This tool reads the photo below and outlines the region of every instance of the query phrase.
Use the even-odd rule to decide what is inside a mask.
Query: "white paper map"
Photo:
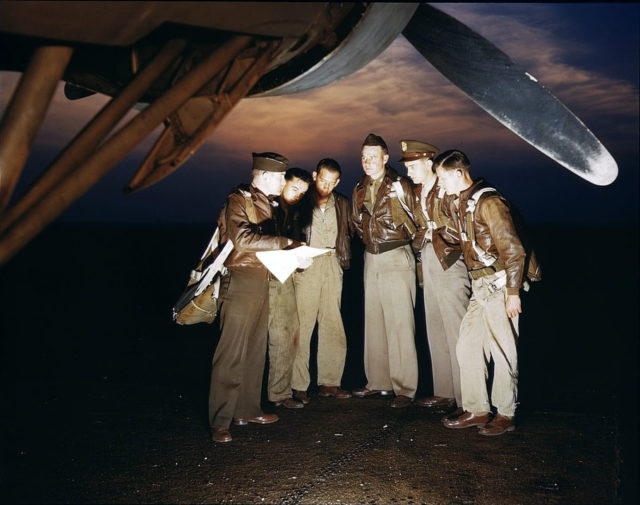
[[[308,246],[301,246],[296,248],[285,250],[263,251],[257,252],[256,255],[269,271],[283,284],[287,279],[299,266],[298,258],[312,258],[332,251],[332,249],[313,248]]]

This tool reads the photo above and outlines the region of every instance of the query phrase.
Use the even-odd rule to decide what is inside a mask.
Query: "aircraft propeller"
[[[614,181],[618,172],[617,164],[611,155],[585,125],[531,75],[512,61],[509,57],[490,42],[459,21],[430,5],[421,4],[402,33],[432,65],[483,109],[516,134],[561,165],[592,183],[598,185],[608,185]]]

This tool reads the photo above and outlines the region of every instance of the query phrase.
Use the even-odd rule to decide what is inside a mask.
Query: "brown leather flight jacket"
[[[342,269],[346,270],[350,268],[352,226],[350,218],[350,205],[348,199],[344,196],[336,191],[333,192],[334,197],[337,223],[337,234],[335,247],[338,260]],[[311,235],[312,229],[311,224],[313,207],[309,206],[306,210],[306,215],[304,219],[305,224],[302,229],[302,240],[309,244],[311,240]]]
[[[434,184],[426,196],[425,203],[428,216],[424,214],[420,201],[424,187],[421,183],[414,187],[414,191],[416,203],[416,222],[419,226],[412,244],[415,254],[419,253],[428,241],[427,235],[428,229],[428,217],[435,223],[435,228],[432,232],[431,240],[436,256],[445,271],[458,260],[462,253],[460,245],[459,234],[452,217],[449,213],[451,206],[451,200],[455,199],[455,195],[444,195],[439,198],[440,189],[437,178]]]
[[[400,175],[390,167],[386,167],[382,182],[378,191],[373,209],[373,216],[364,204],[365,198],[371,182],[371,178],[367,174],[359,180],[354,189],[352,199],[352,211],[351,215],[354,229],[362,240],[367,252],[374,254],[382,253],[410,243],[412,235],[406,226],[394,223],[394,212],[392,208],[392,183],[399,179],[405,195],[405,201],[414,217],[416,212],[412,184],[409,179]]]
[[[268,271],[256,256],[256,252],[260,251],[281,249],[289,245],[286,237],[276,236],[276,228],[272,210],[272,204],[267,196],[257,188],[252,185],[240,185],[229,194],[218,219],[218,224],[220,231],[220,243],[226,242],[229,238],[234,245],[234,249],[225,262],[225,266],[232,271],[237,271],[255,277],[267,277]],[[247,203],[242,191],[250,193],[257,222],[253,224],[247,209]]]
[[[477,244],[483,250],[496,257],[504,266],[507,278],[506,285],[508,294],[518,294],[523,282],[526,253],[514,225],[507,201],[503,196],[496,192],[490,192],[481,195],[474,212],[474,231]],[[458,207],[459,211],[455,211],[452,200],[448,211],[453,215],[459,232],[465,230],[465,217],[468,199],[477,190],[486,185],[484,179],[478,179],[468,188],[460,193]],[[462,240],[461,245],[465,262],[468,270],[476,270],[486,267],[474,250],[470,241]]]

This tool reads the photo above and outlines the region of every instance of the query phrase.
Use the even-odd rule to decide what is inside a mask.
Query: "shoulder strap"
[[[436,199],[436,204],[434,205],[434,209],[433,216],[431,216],[426,213],[427,222],[427,226],[433,233],[437,228],[437,222],[450,221],[450,219],[445,219],[444,213],[443,213],[441,208],[443,199],[446,194],[443,187],[438,187],[438,193]]]
[[[395,192],[395,196],[405,212],[411,217],[411,213],[406,203],[406,199],[403,187],[399,178],[397,178],[391,185]]]
[[[213,252],[218,246],[219,240],[219,229],[217,226],[213,235],[203,253],[201,257],[200,261],[198,265],[195,269],[197,271],[201,271],[202,266],[205,261]]]
[[[473,212],[479,200],[482,195],[488,192],[494,192],[499,193],[496,189],[492,187],[483,187],[472,194],[467,202],[467,211],[471,210]]]
[[[486,193],[491,192],[497,192],[496,188],[488,187],[484,187],[474,192],[468,199],[463,220],[464,222],[464,230],[461,230],[461,240],[463,241],[470,242],[474,251],[482,263],[486,266],[490,266],[496,262],[497,258],[481,248],[476,241],[474,225],[474,214],[480,197]]]
[[[196,296],[203,292],[212,282],[215,276],[223,270],[225,261],[233,249],[233,244],[230,239],[225,243],[225,247],[221,250],[216,258],[202,273],[203,274],[198,287],[196,288],[195,295]]]
[[[415,223],[415,219],[410,210],[406,202],[405,194],[402,185],[399,175],[391,185],[395,199],[400,205],[406,216],[407,217],[403,221],[412,237],[416,234],[417,227]]]
[[[245,190],[239,189],[240,193],[244,196],[245,200],[245,208],[250,222],[256,225],[258,221],[257,219],[257,215],[253,201],[250,192]]]
[[[219,246],[220,231],[217,226],[213,235],[203,253],[200,259],[200,262],[192,272],[192,280],[201,280],[198,278],[194,279],[194,275],[199,278],[202,274],[202,267],[205,262],[214,252]],[[257,217],[255,208],[251,197],[251,193],[243,189],[237,189],[245,197],[245,207],[250,222],[257,223]],[[224,261],[232,249],[229,249],[222,261]],[[231,243],[231,240],[226,242]]]

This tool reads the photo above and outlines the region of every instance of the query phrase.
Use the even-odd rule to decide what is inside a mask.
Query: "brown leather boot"
[[[293,397],[301,402],[305,405],[309,403],[309,398],[306,391],[296,390],[294,388],[293,393]]]
[[[399,395],[390,403],[390,407],[395,408],[405,408],[411,405],[413,399],[407,396],[403,395]]]
[[[443,423],[448,420],[453,420],[464,414],[465,411],[462,407],[458,407],[458,408],[446,415],[441,418],[441,420]]]
[[[447,428],[454,429],[462,429],[470,427],[478,426],[482,426],[490,421],[490,413],[486,413],[477,415],[470,412],[466,412],[457,418],[443,421],[443,425]]]
[[[303,402],[293,398],[286,398],[286,399],[279,401],[273,403],[277,407],[282,406],[289,409],[299,409],[304,407],[304,406]]]
[[[241,418],[237,417],[233,418],[233,422],[235,425],[242,426],[249,424],[247,423],[264,424],[270,424],[278,421],[279,417],[274,414],[262,414],[262,415],[250,418]]]
[[[222,443],[227,442],[231,442],[232,438],[227,428],[223,427],[212,427],[212,439],[213,441]]]
[[[514,417],[504,416],[498,413],[492,421],[481,428],[478,431],[479,434],[487,436],[495,436],[505,434],[503,433],[514,431],[515,429]]]
[[[323,397],[334,397],[339,399],[343,399],[350,398],[352,395],[348,392],[343,390],[336,386],[327,386],[321,385],[318,392],[318,396]]]

